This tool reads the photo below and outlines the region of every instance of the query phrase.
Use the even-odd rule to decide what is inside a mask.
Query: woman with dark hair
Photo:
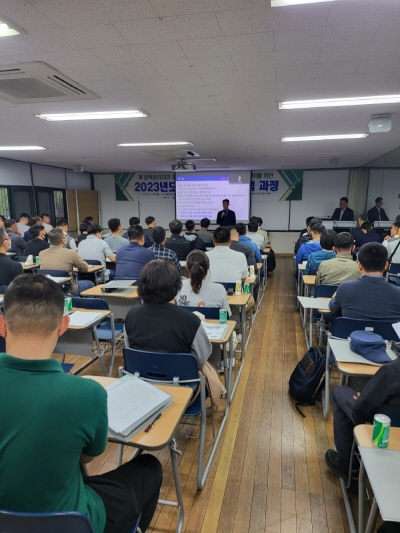
[[[156,352],[175,353],[191,353],[196,357],[199,368],[205,364],[211,353],[212,349],[211,344],[204,329],[201,325],[200,319],[195,315],[184,310],[175,304],[175,298],[182,285],[181,279],[175,266],[169,260],[153,260],[146,264],[140,274],[138,285],[138,295],[142,301],[143,305],[132,307],[128,312],[125,319],[125,342],[127,346],[140,350]]]
[[[189,278],[182,281],[182,287],[176,298],[178,306],[198,307],[201,314],[201,307],[214,307],[226,310],[230,318],[231,312],[228,301],[226,291],[223,285],[208,280],[207,275],[210,265],[207,254],[199,250],[194,250],[188,254],[186,261],[186,267],[188,272]],[[213,350],[209,362],[213,364],[221,373],[224,369],[221,359],[221,350],[219,345],[213,345]],[[233,332],[234,350],[237,345],[236,334]]]
[[[370,242],[375,242],[382,243],[382,236],[376,233],[373,229],[370,222],[366,221],[361,226],[362,233],[358,234],[355,242],[356,248],[360,248],[361,246]]]
[[[198,250],[194,250],[188,254],[186,261],[186,266],[189,278],[182,281],[182,287],[178,293],[177,298],[177,303],[179,306],[204,307],[217,307],[227,310],[230,317],[231,311],[229,305],[225,289],[223,285],[207,280],[207,275],[210,265],[208,256],[202,251]]]

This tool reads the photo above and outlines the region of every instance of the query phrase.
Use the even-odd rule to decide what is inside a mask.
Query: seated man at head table
[[[153,253],[156,259],[163,259],[168,260],[175,265],[179,273],[181,273],[182,269],[179,259],[175,252],[165,247],[166,237],[166,232],[164,228],[160,226],[156,226],[152,231],[153,245],[149,248]]]
[[[104,239],[105,242],[109,247],[113,253],[117,253],[118,249],[129,244],[128,240],[121,236],[122,230],[121,222],[119,218],[113,218],[108,221],[108,226],[111,232],[110,236]]]
[[[383,203],[383,198],[378,196],[375,200],[375,204],[367,213],[368,220],[371,224],[376,221],[389,221],[389,217],[387,215],[385,211],[382,207]]]
[[[321,234],[320,240],[321,250],[312,253],[308,256],[306,268],[304,272],[305,275],[316,275],[317,272],[322,262],[335,258],[337,253],[333,250],[334,238],[337,233],[333,230],[324,230]]]
[[[114,262],[116,257],[110,248],[106,241],[102,240],[102,230],[101,226],[97,224],[93,224],[88,229],[88,234],[87,238],[79,243],[78,248],[78,253],[82,259],[99,261],[105,270],[105,275],[106,279],[113,279],[114,275],[114,271],[108,270],[106,268],[106,261]]]
[[[35,256],[39,256],[39,253],[44,250],[49,248],[49,244],[47,241],[47,233],[43,225],[33,225],[29,231],[32,235],[32,239],[27,242],[25,250],[25,255],[27,256],[31,255],[35,257]]]
[[[339,207],[335,209],[335,210],[331,218],[332,220],[339,221],[353,221],[354,219],[354,214],[353,210],[348,207],[348,201],[349,201],[347,197],[341,197],[339,203]]]
[[[334,235],[334,246],[333,248],[336,253],[336,257],[323,262],[319,266],[316,277],[316,285],[322,284],[329,285],[339,285],[343,281],[356,279],[361,275],[357,264],[353,258],[353,252],[355,248],[354,242],[354,238],[349,232],[341,232]]]
[[[187,256],[195,247],[194,241],[188,240],[181,236],[183,225],[180,221],[175,219],[169,223],[169,228],[171,233],[171,237],[167,238],[165,244],[166,248],[168,248],[174,251],[178,257],[179,261],[186,261]]]
[[[227,283],[234,283],[240,279],[243,283],[248,275],[248,270],[246,258],[244,254],[230,249],[231,239],[229,228],[221,226],[214,231],[214,248],[206,253],[210,262],[209,278],[214,282]],[[251,295],[246,307],[246,317],[249,318],[252,313],[255,306],[254,297]]]
[[[73,269],[77,268],[79,272],[88,272],[89,266],[79,255],[76,251],[69,249],[65,247],[66,241],[65,233],[59,228],[55,228],[49,232],[50,247],[46,250],[39,252],[40,269],[47,270],[63,270],[72,276]],[[87,280],[81,280],[77,281],[72,277],[71,286],[73,295],[79,295],[81,292],[94,286],[94,282]]]
[[[312,239],[309,241],[301,245],[296,255],[296,266],[303,262],[307,260],[310,254],[317,251],[321,251],[322,249],[320,242],[321,235],[325,228],[322,224],[316,223],[311,223],[311,227],[310,225]]]
[[[16,254],[20,256],[24,256],[25,254],[26,241],[22,237],[17,225],[15,219],[7,219],[4,226],[11,240],[11,248]]]
[[[24,273],[22,265],[18,262],[13,260],[8,256],[6,254],[11,246],[11,241],[9,236],[6,231],[2,228],[0,228],[0,286],[7,286],[18,276]]]
[[[142,269],[138,283],[138,296],[142,299],[143,305],[132,307],[128,312],[125,319],[125,345],[140,350],[154,352],[186,353],[195,355],[199,368],[203,366],[211,354],[212,346],[198,317],[176,305],[175,298],[182,287],[182,281],[176,268],[170,261],[158,259],[150,262]]]
[[[129,533],[142,512],[140,526],[144,532],[151,521],[157,504],[162,478],[161,464],[153,455],[142,455],[107,473],[95,476],[86,476],[81,473],[81,464],[89,463],[106,450],[108,435],[107,394],[104,388],[93,380],[65,373],[60,364],[52,355],[58,339],[68,328],[69,316],[64,314],[64,294],[58,285],[44,276],[28,275],[17,278],[7,290],[4,297],[4,316],[0,316],[0,335],[6,338],[7,353],[0,353],[0,398],[2,409],[0,432],[0,499],[2,509],[14,512],[47,513],[62,512],[77,512],[87,515],[95,533]]]
[[[400,288],[390,283],[383,277],[383,273],[388,267],[388,256],[387,249],[380,243],[367,243],[360,248],[357,265],[361,275],[358,279],[342,282],[328,305],[332,314],[350,318],[370,320],[387,320],[400,321]]]
[[[357,392],[349,386],[341,386],[335,387],[332,394],[334,436],[336,451],[332,449],[327,450],[325,457],[327,465],[335,475],[347,479],[349,471],[350,459],[353,440],[353,430],[356,425],[368,423],[373,423],[374,414],[381,413],[382,406],[386,406],[383,410],[399,420],[400,416],[400,357],[390,362],[384,363],[374,376],[368,381],[361,393]],[[353,463],[354,471],[354,477],[358,477],[358,465]]]
[[[129,227],[128,232],[129,244],[121,248],[119,248],[116,254],[116,264],[115,277],[120,278],[138,280],[141,272],[144,266],[151,261],[155,259],[155,255],[151,250],[144,247],[145,238],[142,226],[137,225]]]

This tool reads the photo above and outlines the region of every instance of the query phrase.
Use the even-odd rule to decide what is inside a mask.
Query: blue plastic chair
[[[320,325],[319,346],[322,346],[323,342],[323,334],[325,331],[325,327],[326,323],[332,323],[336,318],[330,313],[324,313],[322,318],[321,315],[316,308],[312,313],[312,321],[321,321]],[[314,296],[316,298],[331,298],[336,291],[338,287],[337,285],[326,285],[322,284],[315,287]]]
[[[389,268],[388,275],[388,282],[398,285],[396,286],[400,286],[400,264],[396,263],[391,263]]]
[[[226,290],[231,289],[231,288],[235,289],[236,283],[234,282],[217,282],[224,286]]]
[[[194,312],[196,311],[204,315],[206,319],[219,319],[219,314],[220,308],[206,307],[198,307],[184,306],[180,306],[181,308],[190,312]]]
[[[123,332],[124,325],[119,323],[115,324],[113,313],[108,317],[97,326],[97,334],[100,342],[110,342],[112,345],[112,354],[109,375],[112,376],[117,342],[124,339],[123,338],[117,339]],[[109,310],[109,306],[105,300],[98,298],[92,298],[72,297],[72,304],[73,308],[78,308],[94,310]]]
[[[68,272],[64,270],[50,269],[43,269],[39,268],[37,272],[38,274],[43,275],[50,275],[54,277],[68,277],[72,276]]]
[[[206,389],[204,376],[199,376],[198,366],[195,357],[191,354],[150,352],[129,348],[124,348],[123,352],[124,364],[124,371],[137,376],[144,380],[157,383],[158,382],[174,385],[182,385],[191,387],[194,392],[200,387],[200,392],[193,404],[186,409],[184,416],[191,417],[200,417],[199,449],[198,460],[197,485],[199,489],[203,488],[208,472],[207,466],[203,471],[203,464],[205,448],[206,424]],[[122,447],[119,454],[122,460]]]
[[[347,339],[352,332],[360,330],[365,330],[367,327],[371,331],[382,336],[384,340],[393,340],[400,341],[395,331],[392,326],[393,321],[368,320],[347,318],[343,317],[337,317],[333,325],[332,336],[338,338]]]
[[[97,286],[99,282],[101,283],[105,283],[105,270],[103,267],[103,269],[96,272],[84,272],[78,273],[78,275],[77,279],[80,280],[88,280],[93,281]],[[97,266],[102,265],[101,261],[97,260],[92,260],[88,259],[86,260],[85,260],[88,265],[92,265]]]
[[[62,513],[19,513],[0,510],[0,531],[10,533],[89,533],[93,533],[93,529],[91,523],[86,515],[74,512]]]

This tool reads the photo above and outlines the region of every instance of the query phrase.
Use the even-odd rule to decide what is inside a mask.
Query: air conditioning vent
[[[0,67],[0,98],[14,104],[50,102],[63,102],[67,101],[97,99],[100,97],[61,73],[44,62],[32,62]]]

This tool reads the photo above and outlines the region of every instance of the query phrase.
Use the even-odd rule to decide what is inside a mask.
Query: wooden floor
[[[305,408],[306,419],[301,418],[288,395],[288,379],[296,363],[306,352],[304,336],[296,306],[292,258],[277,258],[277,267],[268,283],[268,288],[255,321],[239,386],[231,408],[228,422],[204,489],[196,491],[196,475],[198,440],[179,437],[178,446],[184,452],[179,464],[185,504],[185,533],[257,533],[261,532],[276,533],[340,533],[349,531],[338,481],[327,469],[324,458],[325,451],[333,445],[332,416],[325,423],[320,405]],[[159,506],[148,532],[174,532],[176,524],[176,514],[173,508]],[[105,453],[94,460],[90,467],[90,474],[102,473],[116,467],[116,445],[109,444]],[[165,450],[158,455],[164,467],[162,498],[174,498],[169,452]],[[100,374],[99,364],[95,363],[84,372],[87,374]],[[122,364],[119,356],[115,368]],[[126,461],[130,454],[125,453]]]

